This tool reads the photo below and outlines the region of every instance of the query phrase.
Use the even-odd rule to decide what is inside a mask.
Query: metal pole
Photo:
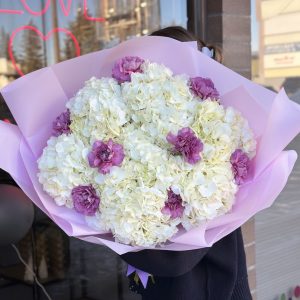
[[[206,1],[209,1],[207,0],[187,0],[187,5],[188,23],[187,25],[188,29],[201,39],[206,40],[206,22],[207,14]]]
[[[200,24],[199,32],[197,32],[198,36],[205,41],[206,41],[206,34],[207,30],[206,26],[207,10],[206,1],[208,0],[200,0],[200,7],[201,17],[199,26]]]
[[[54,32],[54,52],[55,62],[59,62],[60,60],[60,50],[59,39],[58,32]],[[53,28],[58,28],[58,24],[57,7],[56,0],[52,0],[52,16]]]
[[[48,66],[47,65],[47,51],[46,40],[43,39],[43,53],[44,67]],[[45,14],[42,14],[42,30],[44,37],[46,34],[46,27],[45,18]],[[41,0],[41,11],[44,8],[45,2],[44,0]]]

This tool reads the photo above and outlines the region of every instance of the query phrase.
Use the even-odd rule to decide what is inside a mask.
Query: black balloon
[[[33,222],[34,216],[34,210],[33,205],[31,201],[24,193],[21,189],[15,186],[4,184],[0,184],[0,246],[3,246],[18,242],[20,240],[24,237],[29,230]]]

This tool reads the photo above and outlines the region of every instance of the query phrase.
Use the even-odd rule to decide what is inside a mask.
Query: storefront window
[[[168,1],[152,0],[37,0],[22,0],[18,1],[0,0],[0,88],[21,76],[38,69],[68,59],[91,52],[114,46],[122,41],[132,38],[147,35],[157,29],[171,25],[180,25],[186,28],[187,22],[186,0],[172,0]],[[38,278],[53,299],[57,300],[80,299],[95,299],[126,300],[141,299],[138,295],[129,290],[126,274],[126,266],[116,253],[103,246],[91,244],[65,235],[48,217],[35,208],[35,217],[33,225],[29,233],[17,242],[17,246],[23,259],[35,272]],[[32,275],[20,261],[11,245],[0,245],[0,299],[18,300],[23,299],[47,299],[43,291],[39,288]],[[0,96],[0,118],[13,122],[11,114]],[[13,183],[7,174],[0,169],[0,183]]]
[[[84,54],[113,46],[124,40],[148,34],[162,27],[173,25],[180,25],[186,27],[187,20],[186,11],[186,1],[178,0],[165,1],[153,0],[105,0],[101,1],[93,0],[64,0],[16,1],[0,0],[0,38],[1,42],[0,53],[0,88],[17,77],[48,65]]]
[[[272,206],[256,215],[255,219],[256,227],[256,257],[257,299],[293,299],[300,284],[300,240],[299,231],[300,225],[299,184],[300,164],[298,160],[286,187]],[[252,0],[252,79],[277,93],[283,87],[290,98],[300,104],[300,0]],[[300,140],[299,135],[288,147],[300,152]]]

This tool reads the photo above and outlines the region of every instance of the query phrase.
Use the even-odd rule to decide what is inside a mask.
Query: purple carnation
[[[114,78],[120,83],[126,82],[131,80],[131,73],[142,72],[141,66],[144,62],[144,60],[136,56],[126,56],[126,57],[119,59],[115,64],[112,70],[112,77]]]
[[[124,158],[125,154],[124,156],[123,146],[119,144],[115,143],[114,143],[112,139],[109,139],[107,143],[106,143],[102,141],[95,141],[93,145],[92,150],[88,155],[88,159],[90,167],[96,167],[98,168],[100,173],[105,174],[109,173],[112,166],[119,166],[122,162]]]
[[[167,136],[167,141],[173,145],[174,145],[174,150],[173,148],[174,153],[180,153],[184,156],[185,161],[191,164],[195,164],[201,159],[200,157],[200,153],[203,149],[203,144],[201,141],[189,127],[186,127],[179,130],[177,135],[175,135],[170,132]]]
[[[165,201],[165,205],[162,209],[162,213],[170,215],[172,219],[174,219],[182,216],[184,210],[184,206],[182,204],[182,200],[181,196],[176,194],[170,189],[168,191],[168,198],[166,202]]]
[[[247,176],[250,164],[250,160],[246,153],[241,150],[242,149],[236,149],[232,154],[230,158],[231,166],[232,164],[232,169],[234,176],[236,184],[240,185],[243,184]]]
[[[219,93],[214,86],[214,85],[211,79],[207,78],[197,77],[193,78],[190,78],[189,85],[190,83],[190,88],[196,96],[200,97],[203,101],[204,100],[208,98],[217,100],[220,97]]]
[[[100,199],[97,195],[95,190],[92,185],[87,185],[89,186],[78,186],[72,189],[71,196],[73,201],[74,207],[76,211],[85,215],[90,216],[94,215],[98,208],[99,207]]]
[[[68,134],[71,132],[70,127],[71,122],[70,117],[70,112],[68,108],[67,111],[66,111],[59,115],[53,123],[53,127],[52,125],[53,131],[53,135],[57,137],[62,134]]]

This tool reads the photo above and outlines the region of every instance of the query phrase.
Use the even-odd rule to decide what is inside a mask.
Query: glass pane
[[[299,189],[300,171],[300,164],[299,159],[283,192],[271,207],[256,216],[256,241],[257,293],[258,299],[279,299],[283,293],[287,299],[292,299],[291,294],[297,285],[300,285],[300,237],[299,233],[300,221]],[[253,80],[277,92],[283,87],[290,98],[300,104],[300,0],[252,0],[252,72]],[[300,138],[299,136],[287,148],[296,150],[299,154],[300,148]]]
[[[43,0],[39,1],[31,0],[21,2],[5,0],[0,0],[0,37],[1,41],[0,54],[0,70],[1,74],[0,87],[4,86],[8,82],[21,75],[51,64],[83,54],[109,47],[127,39],[148,34],[157,29],[171,25],[179,25],[186,27],[187,20],[186,11],[186,1],[181,0],[177,1],[173,0],[169,1],[150,0],[146,1],[138,0],[129,0],[83,1],[79,0],[59,1]]]
[[[148,34],[157,29],[171,25],[187,26],[186,0],[178,0],[163,1],[155,0],[72,0],[28,0],[20,1],[0,0],[0,88],[23,75],[43,67],[80,55],[110,47],[124,40]],[[80,299],[93,299],[128,300],[141,299],[138,295],[129,290],[126,274],[126,266],[116,253],[105,247],[84,242],[78,239],[68,237],[46,216],[35,208],[35,220],[29,233],[17,242],[17,246],[23,259],[36,273],[40,281],[53,299],[57,300]],[[23,299],[47,299],[44,294],[34,281],[32,274],[28,271],[20,261],[11,245],[0,246],[0,299],[18,300]],[[0,119],[7,119],[14,122],[0,94]],[[6,183],[13,184],[12,180],[6,172],[0,170],[0,184]]]

